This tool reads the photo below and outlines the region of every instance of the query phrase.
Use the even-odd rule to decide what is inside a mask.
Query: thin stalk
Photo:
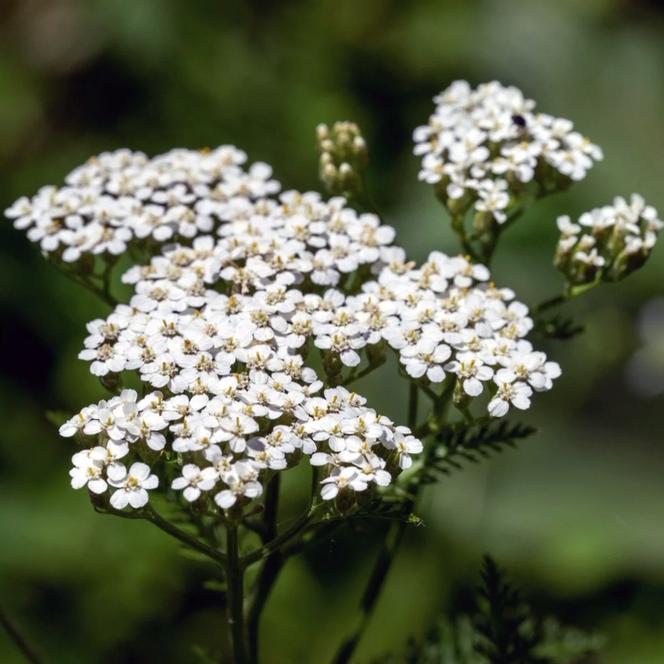
[[[29,662],[33,664],[41,664],[43,660],[41,658],[16,625],[1,606],[0,608],[0,625],[4,628],[10,639],[25,658]]]
[[[364,377],[368,375],[384,363],[385,362],[381,362],[381,364],[371,364],[366,367],[358,373],[350,375],[343,383],[344,386],[348,386]]]
[[[240,564],[239,555],[237,524],[228,524],[226,528],[226,558],[227,608],[227,620],[229,627],[234,664],[248,664],[245,640],[244,615],[244,592],[243,570]]]
[[[462,245],[464,250],[473,260],[477,261],[481,260],[479,256],[472,245],[466,233],[464,225],[465,213],[461,214],[456,214],[452,215],[451,223],[453,231],[454,231]]]
[[[259,625],[261,615],[270,593],[285,561],[284,553],[278,549],[272,553],[264,560],[253,591],[253,595],[247,619],[247,635],[250,663],[257,664],[259,649]],[[262,540],[264,544],[275,538],[277,534],[277,522],[280,482],[280,474],[276,473],[267,484],[263,521]]]
[[[562,294],[556,296],[546,300],[533,308],[533,313],[538,314],[549,309],[556,307],[584,294],[596,287],[601,283],[601,272],[599,272],[595,279],[588,283],[577,285],[567,284]]]
[[[116,306],[118,302],[111,294],[109,288],[103,287],[102,289],[88,278],[76,275],[68,270],[57,268],[59,272],[80,286],[85,288],[98,297],[105,303],[112,307]]]
[[[243,569],[257,561],[264,559],[252,593],[252,598],[247,619],[247,629],[249,653],[249,661],[253,664],[258,662],[260,618],[271,592],[286,561],[295,551],[294,545],[311,521],[317,509],[316,502],[318,487],[318,468],[312,467],[310,496],[307,512],[288,529],[281,534],[278,533],[277,523],[279,490],[279,474],[275,475],[267,486],[262,535],[263,547],[247,555],[239,563]],[[285,544],[290,544],[291,548],[287,551]]]
[[[371,572],[370,577],[362,596],[360,603],[360,615],[351,633],[341,645],[337,651],[332,661],[333,664],[345,664],[349,662],[357,647],[361,638],[366,630],[385,581],[393,563],[399,546],[405,532],[406,522],[401,521],[391,524],[389,528]]]
[[[152,507],[148,505],[144,509],[144,518],[149,521],[160,529],[194,550],[206,556],[223,565],[227,563],[226,555],[185,532],[159,515]]]
[[[319,506],[315,505],[304,514],[288,529],[260,548],[250,552],[240,560],[240,565],[244,568],[248,567],[269,555],[297,535],[308,526]]]
[[[210,558],[220,564],[225,565],[226,561],[225,554],[208,545],[182,530],[159,515],[152,507],[148,505],[139,512],[124,512],[116,510],[104,509],[94,505],[95,511],[99,513],[129,519],[139,519],[148,521],[190,548]]]
[[[397,551],[404,535],[407,524],[405,519],[391,523],[382,544],[360,602],[360,614],[356,623],[350,634],[341,645],[332,660],[332,664],[347,664],[353,655],[368,625],[389,572],[395,559]],[[408,425],[412,430],[416,429],[419,391],[416,383],[411,382],[409,386]],[[416,502],[418,485],[404,505],[404,512],[408,515],[412,510]]]
[[[489,265],[497,246],[498,241],[502,234],[510,226],[523,215],[527,208],[525,204],[512,211],[503,224],[497,225],[487,242],[482,244],[482,260],[484,264]]]
[[[415,427],[417,422],[418,400],[418,385],[412,381],[409,386],[408,424],[412,431]]]
[[[551,308],[558,306],[566,302],[568,298],[567,298],[565,294],[561,294],[551,298],[541,303],[534,308],[534,313],[540,313]]]

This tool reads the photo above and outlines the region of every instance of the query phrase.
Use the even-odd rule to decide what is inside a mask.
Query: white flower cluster
[[[158,487],[159,479],[142,460],[157,457],[159,452],[174,465],[176,454],[184,461],[179,475],[172,480],[170,488],[182,492],[184,499],[192,503],[208,493],[221,508],[228,509],[241,499],[252,499],[262,495],[263,471],[280,471],[297,462],[302,454],[309,455],[311,464],[331,469],[322,482],[322,499],[333,499],[344,486],[362,492],[371,484],[386,486],[393,478],[386,468],[388,458],[395,468],[407,468],[411,462],[410,454],[420,452],[422,447],[406,427],[395,427],[391,421],[365,406],[365,400],[342,387],[326,389],[323,396],[313,396],[323,387],[319,380],[302,385],[285,373],[253,370],[247,373],[230,376],[221,381],[219,394],[179,395],[167,398],[160,392],[152,392],[140,399],[135,390],[123,390],[119,396],[86,408],[62,426],[60,432],[64,437],[79,435],[95,445],[74,455],[71,482],[74,488],[88,487],[94,494],[103,494],[112,486],[111,505],[117,509],[143,507],[148,501],[148,490]],[[126,457],[133,461],[127,469]]]
[[[107,318],[91,321],[81,356],[107,385],[120,383],[112,377],[133,370],[145,385],[140,394],[132,390],[86,408],[62,427],[61,435],[82,437],[90,446],[73,457],[72,485],[100,494],[112,487],[111,504],[117,508],[143,506],[160,481],[193,502],[209,494],[222,509],[259,496],[269,475],[298,463],[303,455],[322,470],[321,495],[329,501],[341,491],[361,491],[389,484],[423,447],[410,431],[367,408],[365,400],[342,386],[357,375],[364,356],[371,365],[389,347],[397,352],[405,373],[426,385],[442,383],[451,374],[457,382],[458,401],[488,393],[490,415],[502,416],[510,407],[527,408],[532,391],[549,389],[560,369],[523,339],[533,326],[526,307],[514,301],[513,292],[488,285],[488,270],[465,259],[434,252],[420,268],[407,261],[403,250],[391,245],[395,234],[373,214],[358,214],[340,197],[325,201],[316,193],[285,192],[274,198],[279,188],[266,164],[256,164],[244,172],[245,154],[230,146],[207,152],[175,150],[153,159],[126,150],[102,155],[70,174],[63,189],[45,188],[35,198],[19,200],[8,213],[46,252],[58,252],[65,261],[77,261],[84,252],[121,254],[132,238],[153,240],[150,264],[131,268],[122,279],[135,290],[128,304],[119,304]],[[307,362],[316,348],[327,376],[327,389]]]
[[[123,254],[132,240],[151,240],[160,243],[176,238],[191,238],[202,232],[210,232],[223,217],[225,208],[238,200],[255,199],[276,193],[281,186],[271,178],[273,170],[265,163],[255,163],[246,172],[241,166],[246,160],[246,154],[232,146],[222,146],[212,151],[177,149],[151,159],[142,153],[123,149],[95,156],[68,175],[63,187],[45,186],[32,198],[22,197],[4,212],[18,229],[26,229],[28,238],[39,245],[43,253],[59,255],[64,262],[77,262],[83,254]]]
[[[611,280],[619,280],[644,263],[655,244],[658,234],[664,224],[653,207],[646,204],[640,195],[633,193],[629,203],[623,197],[615,197],[613,204],[594,209],[581,215],[577,223],[573,223],[568,215],[558,217],[557,224],[561,234],[558,244],[555,261],[557,267],[566,274],[571,283],[581,284],[593,281],[599,273]]]
[[[492,416],[505,416],[511,405],[519,409],[529,408],[532,391],[544,391],[551,388],[553,380],[561,374],[557,363],[547,361],[546,354],[533,350],[531,343],[524,339],[534,325],[526,306],[514,300],[514,293],[508,289],[498,289],[487,283],[489,272],[484,266],[474,265],[461,256],[451,258],[439,252],[433,252],[419,269],[396,261],[384,268],[376,281],[364,284],[362,294],[348,298],[348,306],[356,312],[357,323],[366,327],[368,334],[379,336],[397,351],[407,373],[416,380],[423,377],[433,384],[442,382],[448,373],[455,375],[465,398],[479,397],[487,384],[490,395],[488,410]]]
[[[526,183],[537,181],[543,186],[548,185],[550,179],[582,180],[595,161],[603,159],[601,150],[573,128],[571,121],[535,111],[535,102],[524,97],[521,91],[514,87],[506,87],[495,81],[483,84],[474,89],[465,80],[455,82],[434,98],[436,108],[427,125],[417,128],[414,133],[415,154],[423,156],[420,179],[432,184],[439,183],[449,202],[459,201],[491,216],[499,223],[505,223],[507,216],[506,212],[512,201],[512,193],[521,191]]]
[[[256,202],[219,228],[220,237],[198,236],[190,247],[168,246],[148,266],[131,268],[123,278],[136,289],[128,305],[119,305],[107,319],[91,321],[81,358],[90,361],[94,375],[136,370],[143,381],[170,396],[152,393],[137,405],[138,428],[148,448],[161,451],[167,443],[160,431],[169,426],[170,450],[186,456],[185,470],[174,486],[197,498],[196,487],[222,488],[215,497],[219,506],[230,507],[239,495],[249,498],[260,495],[263,469],[280,470],[287,467],[287,456],[299,450],[327,471],[322,482],[322,497],[333,498],[341,486],[360,491],[372,484],[383,486],[392,481],[391,469],[405,468],[422,446],[406,427],[398,427],[364,407],[364,400],[340,387],[325,392],[324,398],[314,396],[323,387],[313,370],[305,366],[310,340],[329,358],[337,358],[339,370],[360,365],[363,347],[387,344],[398,352],[407,374],[439,384],[448,374],[456,374],[466,397],[477,397],[490,382],[489,413],[502,417],[510,407],[527,408],[533,390],[548,390],[560,369],[523,339],[533,325],[525,306],[513,301],[513,292],[487,285],[489,270],[462,257],[451,258],[435,251],[420,269],[407,262],[402,248],[387,246],[394,233],[373,215],[357,215],[336,199],[324,204],[317,195],[288,193],[277,203]],[[370,265],[378,279],[365,276],[357,294],[346,294],[335,288],[314,292]],[[152,403],[161,419],[150,416],[147,424],[140,414]],[[223,457],[228,474],[207,470]],[[101,462],[89,454],[94,479]],[[115,426],[106,404],[104,420]],[[85,410],[81,420],[84,434],[87,424]]]

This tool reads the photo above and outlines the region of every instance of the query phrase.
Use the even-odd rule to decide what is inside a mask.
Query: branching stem
[[[240,563],[239,554],[237,523],[228,523],[226,527],[226,558],[227,614],[234,664],[248,664],[247,651],[245,641],[244,612],[244,586],[243,569]]]
[[[9,637],[28,662],[35,664],[41,664],[43,660],[36,652],[23,633],[19,629],[1,606],[0,608],[0,625],[5,630]]]

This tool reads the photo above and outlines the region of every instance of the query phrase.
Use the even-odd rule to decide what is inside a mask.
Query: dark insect
[[[512,115],[511,119],[512,119],[513,123],[522,128],[526,126],[526,121],[524,117],[520,115]]]

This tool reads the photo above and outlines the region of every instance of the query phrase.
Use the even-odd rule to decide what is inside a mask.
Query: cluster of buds
[[[318,147],[320,152],[319,167],[320,178],[330,193],[336,195],[343,195],[350,198],[358,198],[363,191],[362,174],[368,163],[368,153],[366,143],[357,124],[345,121],[334,122],[331,129],[325,124],[319,124],[317,128]]]
[[[659,232],[664,225],[654,208],[646,204],[643,198],[637,194],[632,194],[629,204],[623,197],[615,197],[613,204],[594,209],[581,215],[577,223],[573,223],[568,215],[559,217],[557,223],[561,233],[554,260],[556,267],[564,274],[571,285],[584,285],[603,281],[619,281],[643,265],[654,247]]]

